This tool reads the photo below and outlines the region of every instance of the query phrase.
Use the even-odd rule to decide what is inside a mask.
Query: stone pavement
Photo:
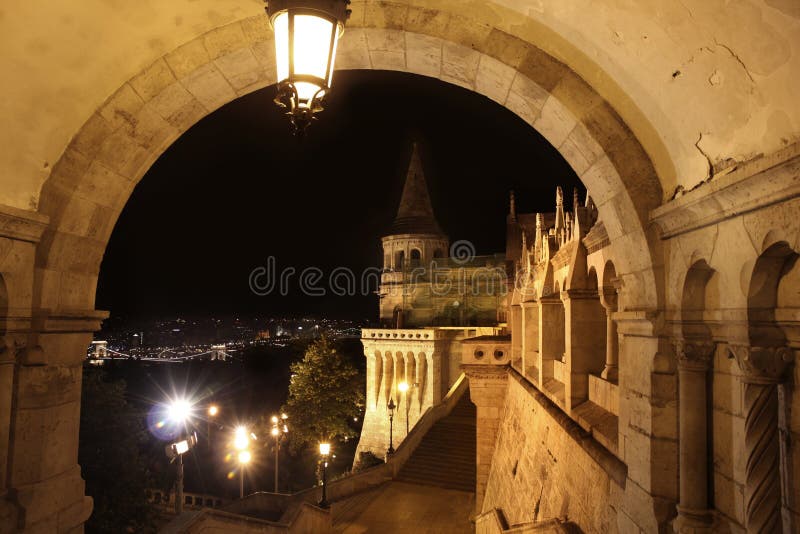
[[[374,533],[387,534],[400,533],[433,534],[470,533],[475,530],[469,519],[474,506],[474,493],[429,486],[392,481],[368,493],[356,495],[332,504],[334,532],[345,534],[369,534]]]

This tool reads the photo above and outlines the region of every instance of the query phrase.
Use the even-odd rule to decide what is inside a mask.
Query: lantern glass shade
[[[343,29],[339,22],[323,13],[312,10],[304,10],[299,8],[281,11],[274,15],[272,21],[275,37],[277,75],[279,83],[288,82],[293,86],[297,94],[296,106],[303,108],[310,108],[315,101],[323,97],[331,84],[338,38]]]

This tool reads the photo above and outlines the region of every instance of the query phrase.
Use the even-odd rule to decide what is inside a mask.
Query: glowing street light
[[[331,447],[329,443],[323,443],[325,442],[319,444],[319,450],[322,457],[323,466],[322,489],[322,497],[318,504],[322,508],[328,508],[329,504],[327,500],[327,477],[326,475],[329,455]]]
[[[275,37],[278,89],[275,102],[288,110],[288,115],[297,134],[302,134],[314,118],[314,114],[323,110],[322,100],[330,91],[338,42],[350,13],[347,7],[351,0],[266,0],[266,11],[274,31]]]
[[[234,435],[234,448],[238,451],[242,451],[248,448],[250,439],[246,427],[240,426],[236,427]]]
[[[252,453],[248,450],[241,450],[238,454],[238,460],[240,467],[240,499],[244,497],[244,473],[246,465],[249,464],[252,459]]]
[[[177,424],[183,424],[187,422],[191,415],[192,411],[192,405],[185,399],[176,399],[168,404],[167,411],[168,418],[173,422]]]
[[[208,409],[208,415],[212,417],[216,416],[218,414],[219,410],[217,406],[215,405],[211,405]]]

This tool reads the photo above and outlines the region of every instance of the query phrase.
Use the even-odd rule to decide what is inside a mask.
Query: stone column
[[[792,350],[786,347],[754,347],[743,345],[731,345],[730,349],[743,373],[745,412],[745,452],[746,456],[745,485],[745,525],[748,533],[780,532],[782,528],[780,454],[778,419],[779,414],[778,385],[785,380],[794,359]]]
[[[588,388],[589,374],[600,375],[604,367],[606,342],[605,337],[606,318],[596,291],[581,289],[571,289],[561,292],[565,313],[565,374],[564,378],[565,400],[565,407],[568,413],[575,407],[588,400]]]
[[[387,404],[393,393],[393,381],[394,359],[392,353],[386,350],[383,354],[383,369],[381,383],[381,398],[379,401],[378,409],[385,409]]]
[[[535,301],[522,302],[522,316],[523,320],[522,331],[522,374],[528,377],[529,372],[535,369],[536,376],[530,377],[539,382],[538,370],[541,365],[539,361],[539,304]]]
[[[618,344],[619,342],[616,323],[613,318],[613,313],[617,312],[617,293],[615,288],[603,288],[600,293],[601,297],[601,303],[606,312],[606,359],[605,366],[601,374],[602,378],[614,383],[618,383]]]
[[[708,415],[707,381],[715,346],[711,341],[692,341],[678,340],[675,347],[678,358],[679,389],[679,494],[678,517],[675,522],[675,531],[688,533],[711,532],[713,516],[709,510],[708,479]]]
[[[558,295],[554,296],[544,297],[539,300],[539,350],[541,366],[539,370],[539,383],[543,384],[544,379],[553,376],[553,367],[552,360],[562,358],[565,346],[564,335],[564,320],[563,305]]]
[[[508,376],[508,366],[463,364],[462,368],[469,381],[470,399],[476,407],[476,478],[475,501],[475,516],[481,513],[493,455],[506,397]]]
[[[427,395],[427,390],[429,387],[427,379],[427,359],[424,353],[417,353],[415,357],[416,359],[416,380],[418,384],[417,390],[418,408],[420,415],[423,411]]]
[[[429,405],[434,406],[440,403],[443,396],[442,385],[441,357],[438,351],[427,353],[427,376],[426,380],[428,383],[427,391],[429,392]]]

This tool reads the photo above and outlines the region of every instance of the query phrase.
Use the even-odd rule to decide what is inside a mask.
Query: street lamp
[[[246,450],[241,450],[238,454],[238,461],[240,465],[240,499],[244,498],[244,473],[246,465],[251,461],[252,457],[250,451]]]
[[[275,463],[274,486],[274,493],[278,493],[279,475],[279,453],[281,438],[288,433],[288,414],[282,413],[280,417],[273,415],[271,419],[272,425],[271,434],[275,440]]]
[[[177,459],[176,493],[175,510],[176,514],[181,514],[183,510],[183,484],[184,478],[183,459],[183,455],[197,444],[197,435],[193,433],[187,437],[169,445],[165,449],[167,455],[171,462]],[[192,406],[190,402],[184,399],[180,398],[170,402],[166,407],[167,417],[174,424],[182,429],[181,434],[185,435],[187,431],[186,426],[191,416],[192,410]]]
[[[279,106],[287,108],[289,117],[296,133],[301,135],[314,118],[314,114],[323,110],[322,100],[330,91],[338,40],[351,11],[347,7],[351,0],[265,0],[267,4],[266,11],[275,34],[275,39],[278,89],[275,101]]]
[[[329,504],[327,500],[327,478],[326,474],[328,462],[328,457],[330,453],[330,443],[320,443],[319,446],[320,455],[322,456],[323,467],[322,486],[322,497],[318,504],[322,508],[328,508]]]
[[[395,451],[393,445],[393,421],[394,411],[396,407],[392,398],[391,397],[387,405],[387,408],[389,412],[390,432],[390,436],[389,447],[387,450],[387,455],[392,455]]]

